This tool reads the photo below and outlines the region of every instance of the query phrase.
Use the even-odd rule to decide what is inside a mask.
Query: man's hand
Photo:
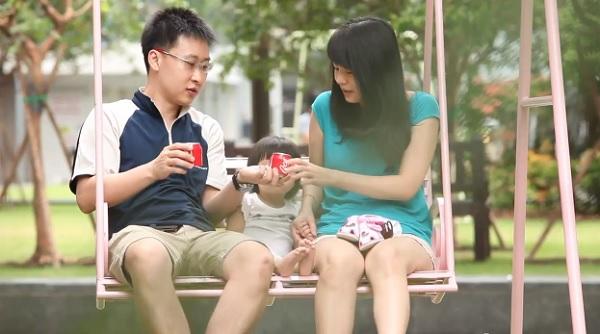
[[[176,143],[165,147],[155,159],[147,163],[125,171],[113,174],[107,174],[104,179],[105,195],[104,199],[110,207],[120,204],[134,196],[156,181],[165,179],[174,173],[181,174],[186,174],[188,170],[193,167],[192,143]],[[96,177],[83,176],[78,179],[76,192],[77,196],[77,204],[84,213],[92,212],[95,208],[95,197]]]
[[[162,180],[174,173],[179,174],[186,174],[189,169],[193,167],[194,158],[191,152],[192,150],[192,143],[174,143],[163,148],[163,149],[157,157],[149,163],[151,173],[155,180]]]

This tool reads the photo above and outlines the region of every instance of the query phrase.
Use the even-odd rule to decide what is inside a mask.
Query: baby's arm
[[[237,208],[231,215],[226,218],[226,229],[232,231],[243,233],[243,232],[245,228],[245,222],[243,214],[241,210],[241,208]]]

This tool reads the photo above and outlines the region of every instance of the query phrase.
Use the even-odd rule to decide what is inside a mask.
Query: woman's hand
[[[277,169],[278,168],[271,168],[267,165],[261,165],[257,165],[244,167],[239,170],[238,179],[239,182],[243,183],[260,184],[264,185],[268,184],[275,185],[281,184],[280,183],[281,178]]]
[[[314,240],[316,237],[316,228],[314,215],[311,209],[306,210],[301,210],[293,222],[292,227],[292,233],[294,241],[297,242],[303,239]]]
[[[287,170],[290,176],[295,180],[300,180],[302,185],[314,185],[319,186],[332,185],[334,182],[335,174],[333,170],[319,166],[299,158],[298,158],[288,160],[288,165]]]

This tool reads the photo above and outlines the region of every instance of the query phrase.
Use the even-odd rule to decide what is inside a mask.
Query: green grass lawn
[[[30,201],[33,197],[33,188],[32,184],[25,184],[21,185],[17,184],[12,184],[9,188],[7,194],[7,200],[15,202]],[[67,184],[53,184],[47,185],[46,190],[47,195],[49,199],[53,200],[66,201],[70,200],[74,201],[75,199],[74,195],[70,191]]]
[[[58,251],[68,260],[90,257],[94,256],[94,239],[92,226],[88,217],[79,211],[76,205],[51,205],[52,226]],[[11,261],[21,262],[27,260],[34,250],[35,244],[35,231],[32,207],[28,206],[1,206],[0,211],[0,263]],[[461,250],[456,252],[456,267],[458,276],[479,275],[509,275],[512,271],[512,254],[510,250],[493,250],[491,259],[484,262],[474,262],[472,250]],[[69,265],[59,268],[18,268],[10,266],[0,266],[0,277],[93,277],[96,269],[92,266]],[[600,234],[600,217],[596,219],[577,221],[580,257],[600,258],[600,248],[594,236]],[[537,257],[559,257],[564,255],[562,227],[558,222],[553,229],[546,242],[539,252]],[[566,275],[565,261],[545,264],[526,264],[526,275]],[[473,230],[472,221],[467,218],[457,218],[457,237],[461,246],[470,246],[473,242]],[[526,244],[529,251],[544,226],[544,220],[532,219],[527,222]],[[512,243],[512,221],[506,218],[496,220],[504,239],[509,247]],[[600,265],[582,263],[581,268],[583,277],[600,276]],[[63,185],[62,189],[52,188],[52,199],[68,199],[69,194]],[[498,245],[492,233],[492,243]]]
[[[512,249],[504,250],[493,249],[491,259],[484,262],[473,262],[473,250],[460,250],[455,252],[456,262],[456,270],[458,275],[508,275],[512,273]],[[600,218],[577,221],[577,233],[579,248],[579,254],[581,258],[597,258],[600,262],[600,248],[598,244],[596,235],[600,232]],[[559,220],[554,226],[543,245],[537,253],[536,258],[543,259],[564,257],[565,251],[562,225]],[[566,275],[566,261],[557,261],[542,264],[525,262],[525,270],[527,275]],[[461,246],[471,246],[473,242],[473,229],[472,220],[468,218],[458,218],[456,227],[457,239]],[[526,254],[530,251],[546,224],[545,220],[539,219],[529,219],[526,224]],[[505,243],[508,247],[512,246],[513,228],[512,219],[495,219]],[[597,264],[581,262],[581,268],[582,276],[600,276],[600,266]],[[491,237],[493,247],[499,245],[495,236],[492,232]]]
[[[51,210],[51,220],[54,233],[54,241],[60,254],[67,260],[76,260],[82,258],[94,256],[94,237],[92,225],[88,217],[79,211],[76,205],[52,205]],[[12,261],[19,262],[25,261],[33,254],[35,247],[35,231],[33,210],[31,206],[6,206],[0,207],[0,263]],[[41,268],[20,268],[0,266],[0,277],[28,277],[83,276],[94,276],[94,266],[69,265],[58,268],[47,267]]]

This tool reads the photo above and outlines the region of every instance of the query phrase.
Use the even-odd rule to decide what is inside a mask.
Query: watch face
[[[252,189],[254,186],[254,184],[250,183],[240,183],[239,186],[240,184],[240,188],[247,188]]]
[[[239,191],[242,192],[248,192],[252,190],[254,186],[253,184],[239,184]]]

